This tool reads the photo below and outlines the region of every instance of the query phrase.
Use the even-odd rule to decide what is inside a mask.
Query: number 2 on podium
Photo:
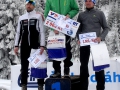
[[[60,86],[60,82],[56,82],[52,84],[52,90],[61,90]]]

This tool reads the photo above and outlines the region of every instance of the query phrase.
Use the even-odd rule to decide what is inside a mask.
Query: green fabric
[[[79,12],[79,8],[75,0],[46,0],[46,2],[44,14],[45,18],[46,18],[49,12],[49,10],[51,10],[55,12],[66,16],[67,15],[69,15],[71,19]]]

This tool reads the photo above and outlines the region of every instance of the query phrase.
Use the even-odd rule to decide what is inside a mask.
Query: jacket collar
[[[31,15],[37,12],[34,10],[30,12],[27,12],[28,15]]]
[[[86,12],[94,12],[96,10],[93,8],[89,9],[86,9],[85,13]]]

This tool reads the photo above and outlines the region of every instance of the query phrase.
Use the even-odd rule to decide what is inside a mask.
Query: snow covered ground
[[[0,79],[0,90],[11,90],[11,80]]]

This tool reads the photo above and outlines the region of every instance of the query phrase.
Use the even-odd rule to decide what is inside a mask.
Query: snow
[[[0,79],[0,90],[11,90],[11,80]]]

